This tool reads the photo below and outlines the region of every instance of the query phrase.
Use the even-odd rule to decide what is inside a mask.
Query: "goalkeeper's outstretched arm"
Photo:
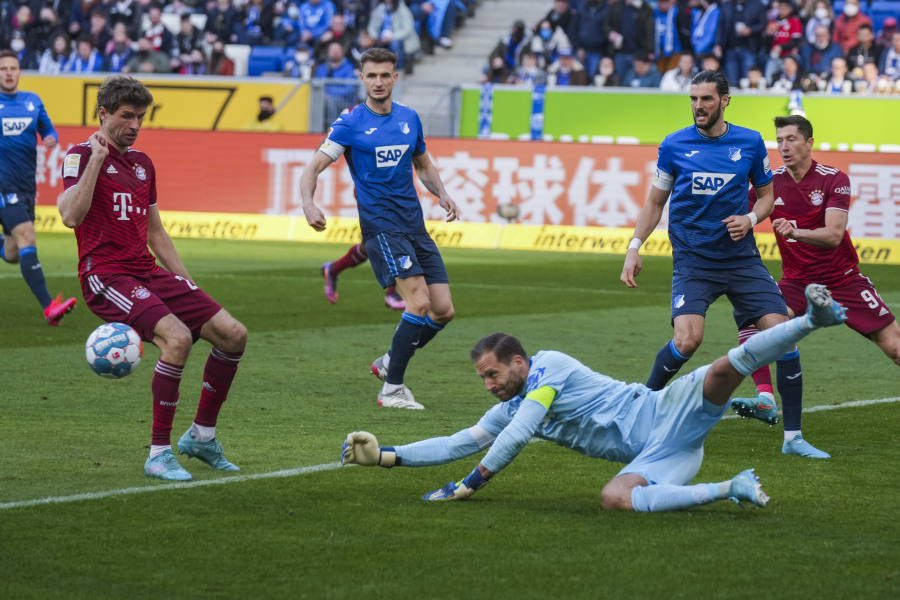
[[[343,447],[342,464],[356,464],[364,466],[381,466],[387,468],[396,466],[419,467],[446,464],[475,454],[492,444],[496,436],[477,425],[450,436],[427,439],[404,446],[392,447],[381,447],[373,434],[366,432],[354,432],[348,435]]]

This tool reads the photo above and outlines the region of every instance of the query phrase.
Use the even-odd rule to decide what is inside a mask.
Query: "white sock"
[[[389,353],[386,353],[383,357],[383,364],[386,371],[389,367],[390,361],[390,357]]]
[[[156,445],[152,445],[150,451],[149,458],[151,459],[161,454],[167,450],[171,450],[171,446]]]
[[[800,430],[792,431],[787,431],[787,429],[784,433],[785,439],[785,441],[789,442],[793,440],[794,438],[801,435],[801,431]]]
[[[190,433],[193,440],[203,442],[208,442],[215,438],[215,427],[201,426],[195,423],[193,423],[190,429]]]
[[[392,384],[385,382],[383,387],[382,394],[384,395],[388,395],[392,394],[398,390],[403,387],[403,384]]]
[[[774,394],[769,392],[758,392],[758,396],[766,398],[768,400],[774,404],[775,404],[775,401]]]

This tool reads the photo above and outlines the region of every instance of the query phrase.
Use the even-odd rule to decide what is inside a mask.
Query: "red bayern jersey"
[[[839,210],[848,212],[850,204],[850,182],[848,176],[837,169],[812,161],[811,167],[800,182],[795,182],[784,166],[773,171],[775,204],[771,220],[782,218],[789,221],[797,229],[817,229],[825,227],[826,210]],[[783,279],[805,283],[836,284],[858,272],[858,257],[847,230],[837,248],[827,248],[787,239],[776,235],[777,242],[782,258]],[[750,208],[756,203],[756,190],[750,189]]]
[[[159,269],[147,246],[148,209],[157,203],[156,174],[152,162],[147,155],[129,148],[124,154],[109,144],[109,152],[99,172],[90,208],[81,224],[75,228],[79,252],[79,276],[83,277],[90,273],[150,273]],[[80,181],[92,152],[89,141],[70,148],[63,164],[63,181],[66,189],[73,187]]]

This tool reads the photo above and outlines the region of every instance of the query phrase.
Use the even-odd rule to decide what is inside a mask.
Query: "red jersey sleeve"
[[[838,171],[833,178],[831,182],[830,189],[826,191],[826,199],[825,209],[839,209],[845,211],[849,211],[851,200],[851,190],[849,178],[845,173]]]
[[[88,161],[92,155],[92,151],[89,145],[76,145],[68,151],[63,162],[63,181],[65,189],[69,189],[77,184],[82,176]]]

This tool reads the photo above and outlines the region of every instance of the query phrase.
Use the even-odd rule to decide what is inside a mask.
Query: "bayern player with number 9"
[[[192,476],[180,466],[171,449],[170,434],[178,402],[180,378],[193,343],[201,337],[213,345],[205,367],[199,407],[192,426],[177,443],[180,451],[219,470],[240,470],[226,459],[215,436],[216,419],[234,378],[246,343],[246,329],[192,281],[163,226],[157,206],[156,170],[148,156],[130,147],[136,139],[144,116],[154,98],[142,83],[128,76],[110,76],[104,81],[96,96],[101,129],[68,152],[63,165],[63,181],[66,189],[58,204],[64,225],[75,229],[79,252],[79,274],[86,305],[106,323],[119,322],[134,328],[142,339],[159,347],[161,352],[152,380],[153,416],[151,451],[143,469],[146,476],[167,480],[189,480]]]

